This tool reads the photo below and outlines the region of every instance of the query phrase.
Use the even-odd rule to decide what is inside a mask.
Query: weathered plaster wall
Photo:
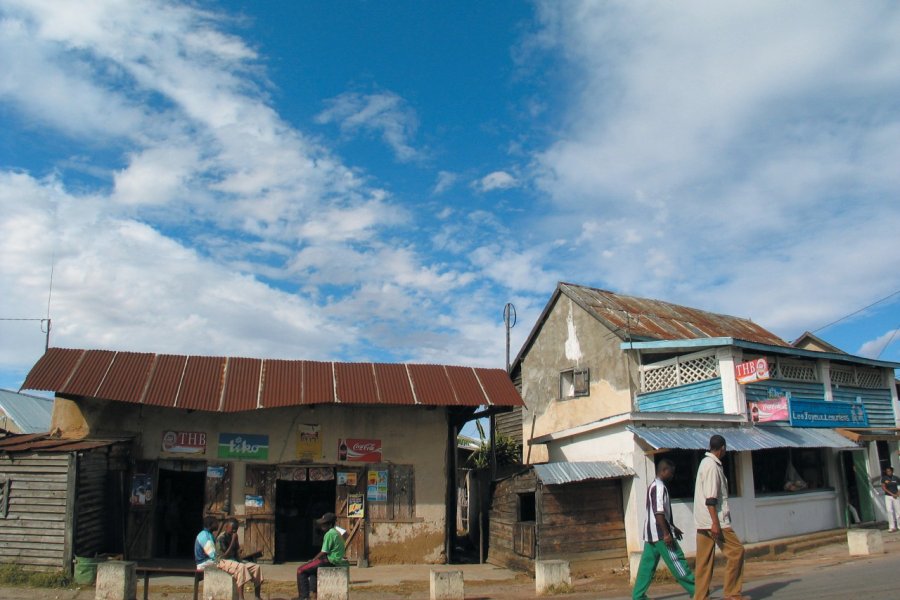
[[[620,339],[564,294],[560,296],[550,311],[539,333],[522,361],[522,395],[527,407],[523,412],[523,440],[631,411],[632,406],[632,389],[640,379],[635,361],[619,349]],[[590,395],[582,397],[559,399],[559,373],[569,368],[590,368]],[[546,449],[537,444],[532,449],[530,458],[526,447],[525,454],[531,463],[547,461]]]
[[[447,480],[447,418],[445,409],[418,407],[372,407],[331,405],[260,410],[234,414],[195,412],[105,401],[56,399],[52,427],[71,437],[137,435],[136,459],[193,459],[226,462],[217,458],[218,433],[268,434],[269,438],[269,458],[265,461],[233,461],[232,496],[235,514],[244,514],[243,504],[246,463],[278,464],[297,460],[296,443],[298,424],[310,423],[320,424],[324,452],[315,464],[361,466],[357,463],[338,461],[338,438],[369,438],[382,440],[383,463],[414,465],[416,510],[414,522],[380,522],[371,524],[369,541],[370,562],[443,562]],[[184,455],[162,452],[162,434],[169,430],[207,432],[207,449],[205,454]]]

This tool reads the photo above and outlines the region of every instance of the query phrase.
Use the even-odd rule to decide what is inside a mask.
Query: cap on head
[[[324,525],[333,525],[336,521],[336,515],[331,512],[327,512],[320,518],[315,521],[317,525],[323,526]]]

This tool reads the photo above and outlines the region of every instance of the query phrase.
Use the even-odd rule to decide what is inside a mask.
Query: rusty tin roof
[[[21,388],[51,391],[64,394],[190,410],[231,413],[266,408],[314,404],[418,405],[434,406],[522,406],[523,402],[505,371],[498,369],[415,364],[351,363],[219,357],[162,355],[110,351],[50,348],[32,369]]]

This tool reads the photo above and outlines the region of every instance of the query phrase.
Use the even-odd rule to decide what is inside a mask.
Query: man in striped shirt
[[[693,597],[695,589],[694,576],[687,563],[678,542],[682,537],[682,532],[674,525],[670,500],[666,485],[675,475],[675,465],[667,459],[661,459],[657,465],[656,478],[648,488],[646,502],[647,517],[643,532],[644,547],[632,595],[633,600],[647,600],[647,594],[660,559],[662,559],[678,583]]]

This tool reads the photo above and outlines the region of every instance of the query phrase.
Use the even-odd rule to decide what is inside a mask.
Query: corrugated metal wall
[[[66,542],[66,517],[68,496],[67,487],[74,468],[74,460],[70,453],[29,454],[0,455],[0,477],[9,481],[8,492],[8,511],[5,518],[0,518],[0,563],[16,564],[29,570],[55,570],[65,568],[70,551]]]
[[[91,557],[106,551],[106,525],[108,518],[107,469],[107,448],[103,448],[82,454],[78,458],[78,473],[76,489],[75,508],[76,514],[75,523],[74,552],[76,556]]]

